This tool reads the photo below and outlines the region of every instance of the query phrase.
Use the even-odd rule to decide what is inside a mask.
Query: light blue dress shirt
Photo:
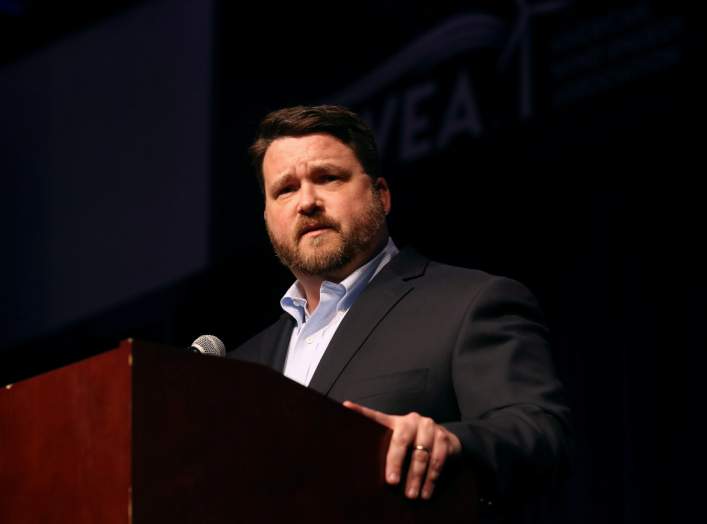
[[[290,287],[280,301],[281,308],[293,317],[296,323],[291,336],[284,371],[284,375],[304,385],[308,385],[328,345],[341,322],[361,292],[385,265],[397,254],[398,250],[390,237],[386,245],[379,254],[339,283],[324,281],[320,288],[320,301],[316,309],[310,314],[307,310],[307,302],[297,280]]]

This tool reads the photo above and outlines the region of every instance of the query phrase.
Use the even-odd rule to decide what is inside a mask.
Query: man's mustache
[[[334,220],[326,216],[322,216],[315,219],[302,219],[296,226],[295,232],[297,240],[302,237],[302,236],[311,231],[319,229],[328,228],[337,231],[339,230],[339,224]]]

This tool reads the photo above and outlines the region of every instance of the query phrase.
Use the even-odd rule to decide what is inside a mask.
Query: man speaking
[[[385,219],[391,208],[391,191],[379,171],[378,153],[371,129],[354,113],[339,106],[295,107],[274,111],[261,122],[251,153],[264,196],[264,219],[275,253],[296,279],[280,301],[284,314],[272,325],[231,353],[230,357],[262,363],[390,428],[393,432],[386,460],[386,482],[403,485],[405,497],[430,499],[448,461],[463,461],[479,478],[484,499],[502,507],[522,499],[541,485],[550,486],[566,469],[569,444],[569,411],[563,402],[561,385],[554,374],[542,313],[530,292],[518,282],[479,271],[438,264],[409,249],[399,251],[389,234]]]

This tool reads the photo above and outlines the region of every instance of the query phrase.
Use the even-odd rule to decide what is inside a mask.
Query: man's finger
[[[430,461],[430,457],[434,444],[436,423],[430,418],[422,417],[417,423],[417,429],[415,438],[412,444],[411,457],[408,472],[405,490],[406,496],[410,498],[417,498]]]
[[[381,424],[392,429],[394,424],[392,416],[355,403],[347,400],[343,402],[344,406],[365,416],[372,419]]]
[[[417,422],[411,419],[410,415],[403,417],[397,417],[386,458],[386,479],[389,484],[396,484],[401,480],[403,466],[409,447],[415,440],[417,429]]]
[[[434,445],[431,452],[426,476],[421,495],[423,499],[427,499],[431,498],[434,488],[443,468],[445,462],[449,454],[450,446],[448,435],[441,428],[437,427],[436,430]]]

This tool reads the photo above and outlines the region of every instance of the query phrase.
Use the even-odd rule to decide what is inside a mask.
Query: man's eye
[[[275,192],[275,196],[276,198],[287,194],[292,192],[295,189],[291,186],[283,186],[285,187],[278,188]]]

